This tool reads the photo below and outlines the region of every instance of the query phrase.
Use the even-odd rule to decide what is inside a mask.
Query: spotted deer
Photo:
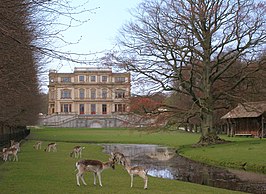
[[[38,141],[34,144],[36,145],[33,145],[33,148],[37,150],[40,149],[41,149],[42,143],[42,141]]]
[[[120,152],[111,152],[111,156],[109,160],[113,161],[117,164],[123,164],[127,162],[127,164],[130,164],[130,160],[124,156],[124,154]]]
[[[134,175],[138,175],[139,176],[142,178],[143,178],[144,182],[144,189],[147,189],[148,179],[148,178],[147,174],[148,170],[141,166],[130,166],[127,162],[123,162],[122,160],[122,164],[127,171],[131,178],[131,187],[133,187],[133,179]]]
[[[75,146],[72,151],[71,153],[70,151],[70,157],[73,157],[73,154],[75,158],[81,158],[82,156],[82,150],[86,148],[85,147],[77,146]]]
[[[18,161],[18,159],[17,152],[18,154],[18,149],[14,147],[9,147],[11,148],[4,148],[3,150],[2,157],[3,155],[3,160],[6,161],[8,160],[10,154],[11,155],[13,156],[13,161]]]
[[[18,152],[19,150],[20,152],[20,142],[16,142],[15,140],[10,140],[10,148],[16,148]]]
[[[84,174],[86,171],[91,172],[94,174],[94,185],[96,185],[96,175],[98,176],[99,184],[102,188],[101,176],[101,172],[106,169],[110,168],[115,169],[115,164],[113,161],[103,162],[96,160],[78,160],[80,161],[76,162],[76,167],[78,171],[78,172],[76,175],[77,185],[80,186],[79,179],[81,179],[84,185],[87,185],[84,180]]]
[[[44,149],[45,153],[46,151],[50,152],[52,150],[54,152],[58,151],[57,150],[57,144],[55,143],[50,143],[46,146],[48,147]]]

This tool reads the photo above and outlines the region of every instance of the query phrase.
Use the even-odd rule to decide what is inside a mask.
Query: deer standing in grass
[[[122,161],[122,164],[127,171],[131,178],[131,187],[133,187],[133,177],[136,175],[141,176],[139,177],[143,178],[144,182],[144,189],[147,189],[148,179],[148,178],[147,174],[148,170],[141,166],[130,166],[126,161]]]
[[[13,161],[18,161],[18,157],[17,155],[18,149],[14,147],[9,147],[11,148],[4,148],[3,151],[2,156],[3,154],[3,160],[6,161],[7,161],[7,160],[9,157],[9,155],[13,155]]]
[[[133,187],[133,178],[136,174],[137,175],[144,179],[144,189],[147,189],[148,178],[147,173],[147,169],[141,166],[130,166],[130,160],[125,157],[123,153],[117,152],[111,152],[111,156],[110,160],[114,161],[115,163],[123,165],[125,169],[126,169],[129,174],[131,178],[131,187]]]
[[[70,157],[72,157],[74,153],[74,157],[77,158],[81,158],[82,156],[82,150],[86,148],[85,147],[77,146],[75,146],[70,154]]]
[[[48,147],[44,149],[45,153],[47,150],[49,153],[52,149],[54,153],[55,152],[57,151],[57,144],[55,143],[50,143],[46,146]]]
[[[11,144],[10,148],[16,148],[18,152],[19,150],[20,152],[20,142],[16,142],[15,140],[10,140],[10,144]]]
[[[103,162],[96,160],[78,160],[80,161],[76,162],[76,167],[78,171],[77,175],[76,173],[77,185],[80,186],[79,179],[81,179],[84,185],[87,185],[84,180],[84,174],[86,171],[91,172],[94,174],[94,185],[96,185],[96,175],[98,176],[99,184],[102,188],[101,176],[101,172],[106,169],[111,168],[115,169],[115,164],[113,161]]]
[[[33,148],[37,149],[35,150],[41,149],[42,143],[42,141],[38,141],[34,144],[36,145],[33,145]]]

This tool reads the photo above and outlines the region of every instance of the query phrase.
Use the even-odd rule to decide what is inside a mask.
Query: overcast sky
[[[65,47],[65,51],[73,52],[78,53],[93,53],[100,52],[104,50],[112,49],[115,45],[115,38],[118,34],[118,31],[126,21],[129,21],[131,17],[129,10],[133,9],[143,0],[90,0],[88,4],[86,4],[86,9],[98,8],[92,13],[85,16],[91,19],[86,23],[81,26],[68,30],[64,35],[64,39],[71,42],[75,42],[82,36],[81,41],[77,44]],[[55,61],[50,65],[49,69],[54,69],[60,72],[72,72],[75,66],[81,66],[83,65],[62,61]],[[87,57],[87,59],[99,57],[101,55],[91,55],[93,56]],[[79,5],[86,0],[75,0]]]

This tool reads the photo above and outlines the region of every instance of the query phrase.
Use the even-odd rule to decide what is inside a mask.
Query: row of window
[[[72,104],[61,104],[61,112],[66,113],[68,113],[72,112]],[[115,112],[126,112],[126,105],[124,104],[115,104],[114,107],[115,105],[114,109],[115,107]],[[95,114],[97,113],[96,109],[97,110],[96,104],[90,104],[90,114]],[[101,104],[101,113],[99,114],[107,114],[107,104]],[[83,104],[79,104],[79,114],[85,114],[85,105]]]
[[[61,99],[71,99],[71,90],[67,89],[63,89],[62,91],[61,89]],[[115,98],[117,99],[121,98],[125,98],[126,96],[126,91],[121,89],[117,89],[116,91],[115,89]],[[101,98],[103,99],[107,99],[108,95],[108,93],[107,89],[102,89],[101,92]],[[85,89],[79,89],[79,97],[80,99],[84,99],[85,97]],[[96,89],[91,89],[90,92],[90,98],[92,99],[96,99]]]
[[[126,82],[126,78],[124,77],[115,77],[115,83],[122,83]],[[71,82],[71,77],[61,77],[61,82],[67,83]],[[97,76],[95,75],[91,75],[93,76],[89,76],[89,81],[92,82],[97,82]],[[108,82],[108,76],[101,76],[101,82]],[[85,77],[84,75],[80,75],[79,78],[79,82],[85,82],[86,80],[85,81]]]

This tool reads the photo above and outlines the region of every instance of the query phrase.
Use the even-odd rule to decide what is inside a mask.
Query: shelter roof
[[[223,116],[222,115],[221,119],[238,118],[246,118],[257,117],[261,116],[265,111],[266,113],[266,101],[261,101],[259,102],[255,102],[239,103],[237,107],[233,109]]]

